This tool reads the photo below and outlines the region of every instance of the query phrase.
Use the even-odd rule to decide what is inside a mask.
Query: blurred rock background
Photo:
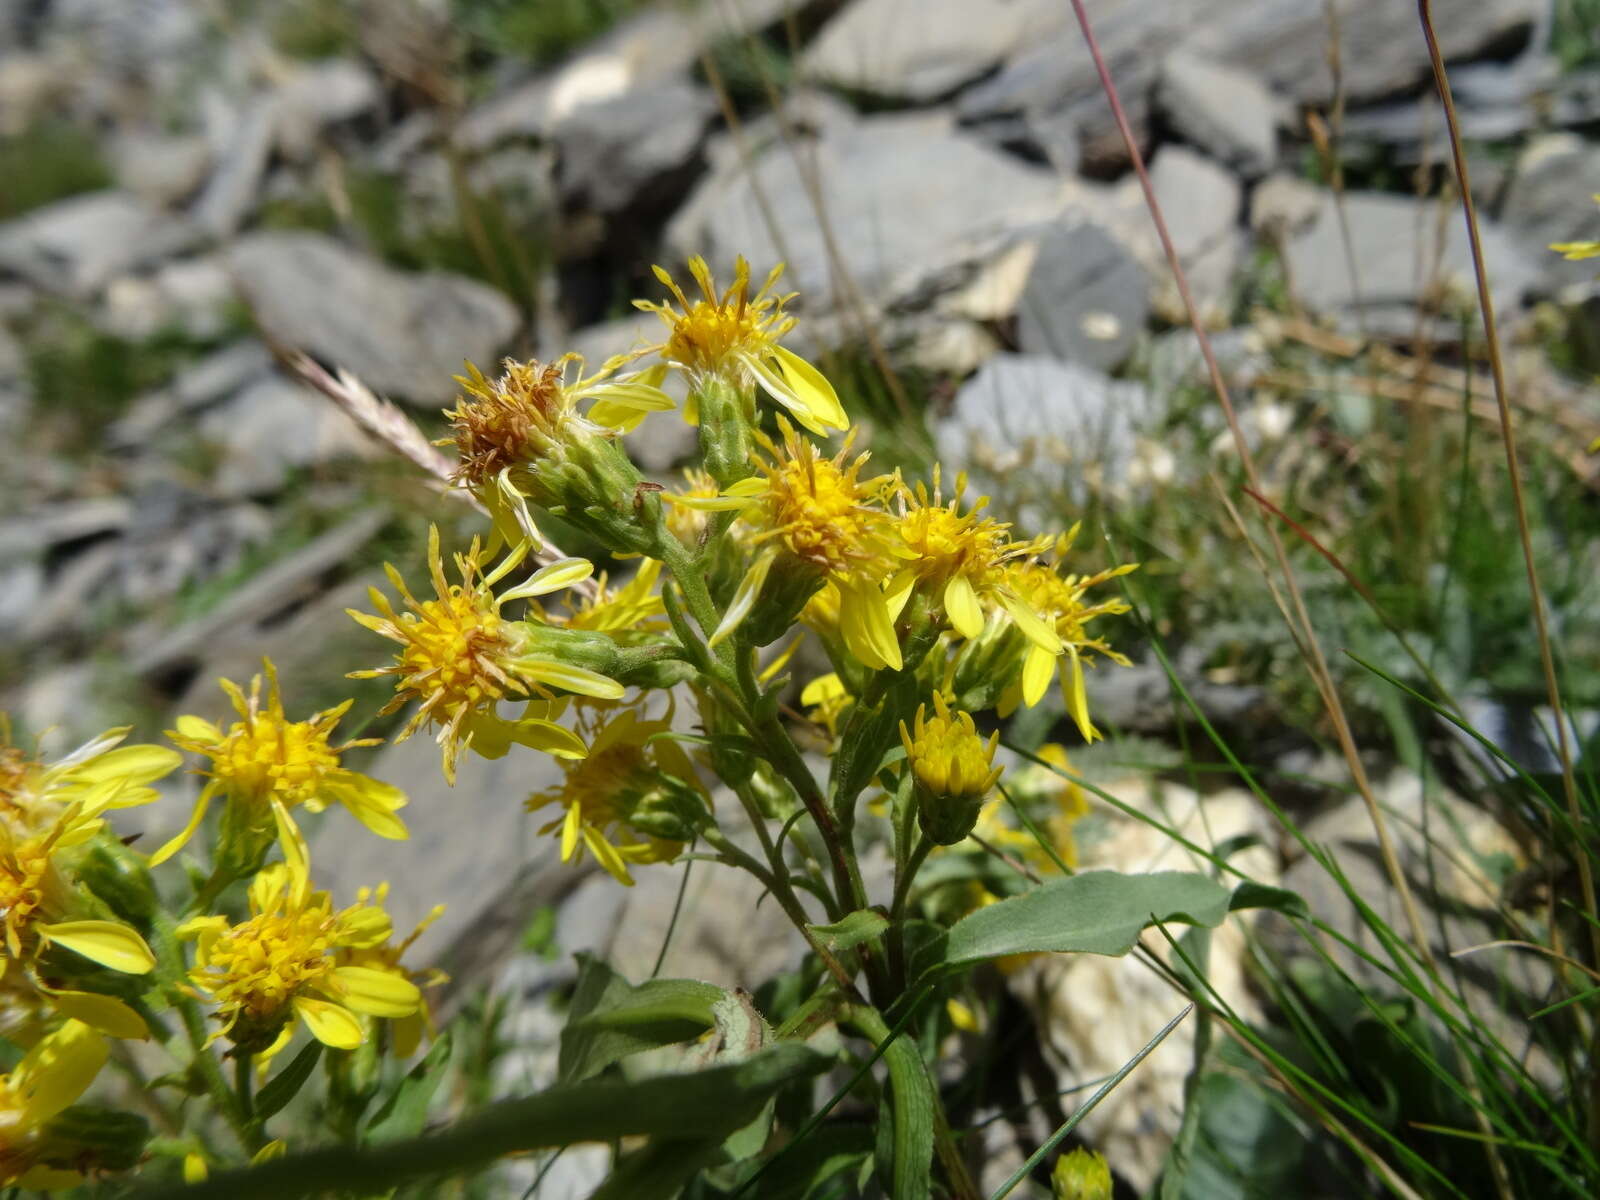
[[[463,359],[610,353],[639,344],[653,326],[627,303],[657,290],[648,267],[702,253],[724,274],[735,256],[788,263],[805,349],[822,359],[889,464],[970,469],[1012,514],[1050,529],[1111,500],[1160,505],[1166,486],[1204,473],[1222,424],[1195,396],[1202,374],[1180,304],[1069,5],[1059,0],[0,0],[0,702],[24,737],[59,748],[113,723],[155,737],[175,710],[221,715],[217,675],[243,680],[270,654],[301,710],[357,696],[352,732],[383,702],[383,687],[342,679],[385,653],[344,615],[391,558],[415,575],[428,521],[470,537],[470,522],[274,360],[273,343],[351,370],[435,434]],[[1292,442],[1313,391],[1353,445],[1378,393],[1349,380],[1395,369],[1374,355],[1390,344],[1470,360],[1470,260],[1445,186],[1447,150],[1413,6],[1390,0],[1099,0],[1090,10],[1251,436],[1266,450]],[[1583,371],[1600,352],[1600,300],[1589,265],[1562,262],[1545,244],[1600,236],[1600,6],[1589,0],[1437,0],[1437,22],[1452,69],[1516,378],[1573,445],[1600,423]],[[425,741],[382,751],[368,767],[411,788],[414,843],[400,851],[327,830],[317,856],[332,878],[405,874],[402,918],[444,899],[452,913],[430,936],[468,985],[499,977],[535,911],[554,913],[561,956],[640,926],[620,911],[601,921],[579,875],[557,875],[516,800],[549,778],[542,760],[478,763],[450,793]],[[1216,623],[1174,620],[1196,695],[1210,713],[1315,766],[1275,677],[1272,634]],[[700,921],[679,934],[685,972],[720,962],[731,984],[768,970],[783,922],[766,905],[762,937]],[[1162,673],[1148,662],[1095,685],[1113,727],[1161,737],[1175,711]],[[693,451],[693,441],[664,422],[636,451],[664,479]],[[517,957],[513,990],[543,995],[571,965]],[[653,915],[669,904],[676,876],[603,901]],[[1160,1162],[1146,1146],[1116,1165],[1137,1182]],[[1490,715],[1514,725],[1527,714],[1489,688]],[[1171,1137],[1171,1120],[1136,1121],[1127,1136]],[[743,911],[749,898],[712,897],[701,911]],[[176,793],[157,827],[181,820],[187,797]],[[1188,575],[1173,585],[1225,602]]]

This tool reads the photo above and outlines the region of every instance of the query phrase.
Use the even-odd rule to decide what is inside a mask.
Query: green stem
[[[919,832],[917,842],[903,867],[897,874],[890,914],[889,941],[889,962],[891,981],[896,992],[903,992],[906,986],[904,921],[914,877],[933,848],[933,842]]]
[[[247,1121],[254,1123],[253,1072],[252,1057],[244,1052],[235,1055],[234,1085],[241,1112]]]

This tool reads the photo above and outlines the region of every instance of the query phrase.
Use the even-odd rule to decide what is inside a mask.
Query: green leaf
[[[1051,881],[1018,896],[981,908],[958,921],[948,932],[937,961],[928,963],[925,970],[951,969],[1002,956],[1035,952],[1084,952],[1118,957],[1130,951],[1143,928],[1157,922],[1176,922],[1215,927],[1228,913],[1229,893],[1222,885],[1201,874],[1169,872],[1133,876],[1111,871],[1093,871]]]
[[[422,1060],[409,1071],[388,1099],[373,1116],[365,1131],[365,1141],[383,1141],[414,1136],[421,1131],[426,1121],[429,1105],[444,1076],[444,1068],[451,1058],[452,1043],[449,1031],[445,1030],[438,1037]]]
[[[821,1126],[784,1154],[782,1160],[762,1176],[760,1194],[762,1200],[807,1200],[835,1176],[871,1161],[874,1141],[872,1132],[868,1126],[842,1123]]]
[[[255,1100],[254,1115],[257,1120],[264,1121],[282,1110],[298,1093],[314,1071],[322,1053],[322,1043],[312,1038],[295,1057],[261,1088]]]
[[[887,929],[889,923],[886,917],[874,910],[864,909],[851,912],[836,923],[809,925],[809,929],[819,937],[829,949],[835,952],[843,952],[877,937]]]
[[[725,995],[723,988],[688,980],[652,980],[635,987],[598,959],[580,955],[580,972],[567,1025],[561,1035],[558,1080],[569,1083],[591,1078],[615,1062],[634,1053],[696,1038],[714,1024],[713,1005]]]
[[[773,1095],[790,1083],[826,1070],[835,1060],[799,1043],[784,1043],[767,1048],[741,1062],[700,1071],[629,1080],[603,1079],[558,1085],[534,1096],[494,1104],[447,1129],[415,1138],[366,1147],[336,1147],[291,1155],[249,1168],[218,1173],[205,1183],[186,1187],[160,1186],[132,1193],[144,1200],[285,1200],[347,1191],[369,1196],[420,1178],[441,1178],[479,1167],[507,1155],[589,1141],[608,1141],[637,1136],[689,1142],[716,1142],[755,1118]]]
[[[702,1170],[719,1162],[725,1155],[718,1139],[702,1140],[673,1140],[654,1142],[624,1158],[600,1188],[588,1200],[672,1200]]]
[[[893,1120],[893,1200],[921,1200],[931,1194],[931,1164],[934,1147],[934,1100],[931,1082],[915,1043],[906,1038],[898,1038],[890,1044],[884,1054],[891,1085],[891,1105],[883,1109],[885,1117]]]
[[[1231,911],[1255,908],[1263,908],[1276,911],[1290,917],[1309,919],[1310,911],[1304,898],[1290,890],[1246,880],[1234,890],[1229,907]]]

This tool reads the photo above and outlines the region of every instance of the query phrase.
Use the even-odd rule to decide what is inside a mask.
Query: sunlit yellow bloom
[[[783,310],[791,296],[770,293],[784,269],[779,263],[753,297],[749,293],[749,264],[741,257],[736,260],[734,282],[719,295],[705,260],[697,255],[689,260],[690,271],[703,295],[692,301],[667,271],[658,265],[653,271],[679,305],[635,300],[636,308],[657,314],[669,328],[665,341],[642,352],[658,352],[667,362],[686,370],[694,383],[715,376],[743,386],[753,381],[809,431],[822,436],[828,429],[844,429],[849,421],[830,382],[813,366],[778,343],[780,338],[792,329],[796,321]],[[690,408],[684,415],[693,422],[698,414]]]
[[[1092,655],[1101,655],[1120,665],[1128,665],[1128,659],[1086,629],[1089,623],[1098,617],[1128,612],[1128,604],[1115,598],[1095,604],[1085,603],[1084,594],[1093,587],[1135,570],[1138,564],[1123,564],[1089,576],[1063,575],[1054,567],[1033,560],[1011,564],[1006,573],[1011,591],[1022,598],[1030,613],[1040,615],[1059,642],[1060,650],[1054,653],[1031,635],[1019,678],[998,707],[1002,716],[1009,715],[1019,701],[1032,707],[1044,696],[1060,662],[1062,693],[1066,707],[1087,742],[1100,737],[1089,716],[1084,666]],[[1058,541],[1057,554],[1063,553],[1072,539],[1070,533]]]
[[[400,961],[412,944],[445,912],[445,905],[441,904],[433,907],[408,936],[397,941],[386,940],[378,945],[340,948],[336,959],[341,966],[356,966],[384,972],[410,982],[418,988],[420,1000],[415,1013],[392,1020],[392,1050],[400,1057],[408,1057],[419,1046],[424,1033],[433,1034],[432,1018],[422,990],[448,983],[448,976],[441,970],[431,967],[413,972]],[[390,885],[383,883],[375,889],[362,888],[357,890],[357,903],[363,905],[371,903],[382,909],[387,899]]]
[[[300,722],[286,717],[274,664],[262,660],[267,686],[263,702],[261,675],[252,678],[248,695],[228,679],[218,680],[240,718],[226,729],[194,715],[180,716],[168,737],[179,747],[209,758],[209,766],[201,772],[208,777],[185,829],[150,856],[153,866],[176,854],[198,828],[212,799],[220,793],[235,810],[240,829],[271,830],[274,803],[288,810],[301,806],[316,814],[333,801],[345,807],[371,831],[389,839],[404,839],[409,835],[397,812],[407,801],[400,789],[341,766],[340,755],[353,748],[381,744],[381,739],[356,739],[332,745],[333,729],[352,704],[349,700]]]
[[[1004,770],[992,764],[999,737],[998,730],[986,741],[977,731],[972,716],[965,712],[953,712],[942,695],[934,695],[934,716],[928,718],[925,705],[919,705],[912,729],[901,721],[900,730],[908,761],[918,784],[932,794],[964,798],[983,798],[993,787]]]
[[[107,731],[54,762],[39,761],[11,744],[9,718],[0,712],[0,818],[27,830],[49,822],[74,801],[87,797],[98,811],[128,808],[155,801],[159,793],[149,785],[174,770],[181,762],[181,756],[171,749],[153,745],[120,745],[131,728],[126,726]]]
[[[1052,1188],[1053,1200],[1110,1200],[1112,1193],[1112,1179],[1108,1164],[1102,1155],[1079,1146],[1058,1159],[1052,1174]]]
[[[560,832],[562,862],[570,861],[587,849],[610,874],[627,886],[634,883],[628,865],[670,861],[682,851],[684,843],[693,836],[693,823],[705,806],[692,763],[670,736],[670,715],[645,721],[629,708],[610,715],[592,739],[589,756],[580,762],[563,763],[565,777],[561,784],[531,796],[526,804],[530,811],[558,804],[563,814],[540,828],[540,834]]]
[[[195,961],[188,978],[198,991],[215,1004],[222,1027],[212,1038],[226,1037],[245,1052],[255,1053],[274,1045],[288,1024],[302,1020],[315,1038],[332,1047],[349,1050],[366,1040],[359,1014],[389,1018],[404,1018],[416,1013],[422,1000],[416,986],[396,970],[340,962],[340,953],[383,946],[393,929],[384,910],[366,899],[335,913],[328,893],[311,891],[304,861],[292,860],[263,868],[249,886],[249,917],[236,925],[219,915],[197,917],[179,928],[179,936],[196,940]]]
[[[412,595],[398,571],[387,565],[388,576],[409,610],[398,614],[386,596],[374,588],[369,595],[380,616],[347,610],[362,625],[398,643],[401,648],[394,666],[355,673],[356,678],[396,675],[397,695],[382,712],[391,712],[414,700],[420,705],[396,740],[404,740],[425,722],[438,727],[445,775],[453,784],[458,753],[464,745],[487,757],[499,757],[513,741],[560,756],[579,757],[585,752],[582,742],[535,705],[520,720],[508,721],[496,714],[496,704],[510,695],[549,700],[557,690],[615,700],[623,694],[622,686],[607,677],[538,652],[532,645],[536,623],[503,618],[500,607],[512,599],[544,595],[589,577],[593,565],[582,559],[568,559],[543,567],[522,584],[497,596],[492,588],[524,555],[519,549],[486,575],[480,575],[479,546],[454,559],[461,584],[447,583],[440,555],[437,528],[430,530],[428,560],[435,596],[423,601]]]
[[[684,485],[678,492],[667,497],[669,503],[664,509],[668,530],[687,546],[693,547],[697,545],[707,524],[707,514],[712,508],[705,502],[716,501],[722,494],[716,480],[708,473],[698,468],[683,470]]]
[[[807,714],[808,718],[826,729],[831,740],[838,737],[840,721],[845,711],[854,701],[837,673],[829,673],[812,680],[803,690],[800,697],[801,704],[810,710]]]
[[[850,456],[853,433],[839,452],[828,458],[780,417],[783,445],[764,440],[767,457],[758,462],[758,474],[733,484],[715,499],[672,497],[673,506],[739,510],[755,556],[711,641],[714,645],[739,627],[754,607],[772,573],[794,603],[777,605],[786,627],[789,616],[803,606],[823,583],[831,583],[840,597],[838,631],[851,651],[868,668],[899,670],[903,664],[891,607],[881,585],[893,562],[889,517],[879,505],[890,477],[859,478],[869,455]]]
[[[609,586],[608,578],[604,573],[597,579],[598,587],[593,598],[567,599],[571,609],[565,614],[538,610],[548,623],[574,629],[619,634],[660,630],[668,627],[659,590],[661,563],[652,559],[644,559],[633,576],[627,583],[615,588]]]
[[[509,541],[512,528],[536,544],[540,539],[528,506],[581,508],[596,498],[627,505],[631,492],[640,477],[613,443],[617,435],[634,429],[650,412],[674,409],[675,404],[658,386],[660,370],[616,375],[626,357],[609,360],[596,375],[581,377],[582,359],[571,354],[552,364],[504,360],[503,374],[491,381],[469,362],[466,375],[456,377],[465,393],[447,413],[453,435],[439,443],[454,446],[460,459],[453,481],[470,490],[484,503]],[[578,410],[583,400],[594,400],[586,415]],[[575,379],[566,377],[573,366],[580,372]]]
[[[81,1146],[53,1148],[46,1124],[81,1097],[98,1075],[108,1056],[106,1044],[99,1034],[80,1022],[69,1021],[38,1042],[8,1075],[0,1077],[0,1186],[47,1190],[74,1186],[84,1181],[76,1166],[74,1158],[82,1152]]]
[[[108,781],[90,788],[46,823],[35,827],[14,819],[0,820],[0,920],[4,929],[5,954],[0,956],[0,974],[9,974],[11,963],[30,961],[50,945],[60,946],[109,969],[126,974],[146,974],[156,961],[140,935],[129,926],[105,918],[103,909],[75,878],[78,852],[104,829],[103,813],[111,807],[120,789]]]

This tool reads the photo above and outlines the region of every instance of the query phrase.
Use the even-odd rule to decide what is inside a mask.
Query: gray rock
[[[121,134],[112,140],[109,150],[118,184],[152,206],[168,205],[184,200],[198,188],[211,164],[212,150],[206,138],[198,135],[172,135],[149,131]]]
[[[714,172],[704,180],[668,226],[665,239],[674,259],[702,252],[719,272],[728,272],[737,253],[750,257],[758,279],[768,264],[783,259],[790,265],[785,284],[801,291],[808,304],[824,306],[838,277],[808,185],[813,179],[826,204],[826,223],[840,257],[839,267],[867,301],[882,302],[912,294],[953,271],[992,255],[998,246],[1056,215],[1061,207],[1060,188],[1051,173],[1016,162],[934,116],[898,115],[870,118],[826,134],[799,152],[778,144],[756,155],[749,173],[739,164]],[[782,247],[774,240],[773,227],[782,231]]]
[[[250,338],[233,343],[194,362],[178,373],[167,387],[140,397],[124,415],[107,427],[106,436],[108,444],[117,448],[135,448],[145,444],[169,423],[186,413],[195,411],[241,389],[250,381],[267,374],[273,362],[270,352],[260,341]]]
[[[253,211],[260,198],[261,186],[277,135],[278,105],[275,96],[260,96],[235,115],[217,149],[217,166],[191,210],[192,219],[203,229],[218,239],[232,234]]]
[[[7,561],[39,554],[64,544],[117,532],[127,527],[133,518],[132,506],[124,497],[105,497],[52,504],[0,523],[0,561]]]
[[[567,199],[608,214],[620,211],[645,197],[658,206],[670,201],[673,189],[661,189],[665,180],[687,168],[701,144],[707,126],[717,109],[709,89],[681,80],[669,80],[631,91],[611,100],[582,107],[561,122],[554,133],[560,148],[558,180]]]
[[[1125,360],[1149,316],[1149,279],[1144,269],[1127,249],[1103,230],[1087,223],[1055,228],[1043,238],[1019,306],[1017,336],[1020,348],[1027,353],[1048,355],[1102,370],[1113,370]]]
[[[1325,194],[1322,189],[1297,176],[1280,173],[1268,177],[1257,184],[1251,194],[1249,223],[1252,231],[1273,241],[1291,234],[1297,234],[1311,227],[1318,219]]]
[[[313,233],[265,232],[242,237],[233,247],[229,257],[243,294],[264,329],[286,345],[298,347],[354,372],[374,389],[423,405],[447,402],[455,390],[451,377],[461,370],[463,359],[492,363],[514,334],[520,321],[516,309],[503,295],[480,283],[444,273],[402,273],[357,253],[331,238]]]
[[[823,27],[802,58],[802,71],[807,77],[839,87],[919,103],[934,100],[987,73],[1038,38],[1062,28],[1070,18],[1069,9],[1050,0],[994,0],[977,20],[968,0],[924,0],[912,10],[901,0],[855,0]]]
[[[33,644],[46,643],[67,635],[82,635],[90,630],[96,617],[95,601],[106,596],[106,584],[115,576],[121,549],[112,542],[102,541],[94,544],[72,557],[50,577],[33,610],[23,622],[20,631],[21,640]]]
[[[214,486],[224,495],[235,497],[267,495],[280,489],[294,470],[323,464],[342,458],[369,456],[377,451],[373,443],[346,413],[321,395],[276,373],[256,379],[221,407],[207,413],[197,425],[202,437],[218,446],[222,457],[213,475]]]
[[[1156,98],[1167,121],[1181,136],[1250,179],[1269,172],[1276,157],[1276,101],[1264,84],[1254,75],[1181,51],[1168,56],[1162,63]]]
[[[1008,512],[1026,528],[1050,528],[1059,522],[1059,505],[1064,496],[1081,503],[1087,487],[1115,486],[1124,479],[1135,454],[1136,433],[1154,420],[1158,412],[1149,392],[1139,382],[1115,381],[1089,367],[1038,355],[996,354],[958,391],[950,413],[934,431],[940,459],[948,471],[969,470],[975,478],[1005,483]]]
[[[14,271],[45,289],[79,298],[88,298],[115,277],[159,259],[183,252],[196,243],[201,231],[186,221],[144,206],[134,195],[119,191],[104,191],[73,197],[41,208],[0,226],[0,270]]]
[[[304,159],[311,155],[322,132],[329,127],[361,116],[373,110],[382,98],[382,89],[376,74],[364,64],[345,58],[331,58],[300,66],[278,89],[274,95],[276,120],[275,129],[277,147],[287,158]]]
[[[1569,262],[1548,248],[1550,243],[1600,240],[1600,206],[1593,198],[1600,190],[1600,150],[1572,134],[1552,134],[1531,141],[1519,157],[1501,215],[1503,225],[1522,241],[1534,263],[1538,264],[1544,289],[1553,291],[1570,284],[1589,285],[1596,274],[1594,261]]]
[[[165,262],[148,275],[119,277],[106,287],[100,325],[108,331],[131,340],[142,340],[163,332],[174,332],[199,342],[215,339],[237,321],[237,297],[233,282],[220,255],[202,255]]]
[[[1225,317],[1228,297],[1243,247],[1243,235],[1239,225],[1243,191],[1237,178],[1212,161],[1181,145],[1168,145],[1159,152],[1150,168],[1151,183],[1165,218],[1168,230],[1196,301],[1208,321]],[[1150,263],[1158,279],[1165,281],[1156,294],[1156,306],[1175,323],[1187,318],[1163,255]]]
[[[46,577],[43,565],[35,559],[0,565],[0,645],[14,641],[32,618],[45,591]]]
[[[1349,191],[1345,197],[1345,209],[1359,282],[1351,281],[1333,197],[1325,194],[1315,224],[1288,242],[1287,261],[1298,298],[1310,308],[1325,312],[1353,306],[1414,305],[1421,299],[1438,294],[1457,297],[1470,305],[1476,295],[1469,250],[1458,209],[1452,204],[1441,225],[1437,201],[1422,202],[1410,197]],[[1493,221],[1480,221],[1486,262],[1498,310],[1509,313],[1538,278],[1540,266],[1517,241]],[[1443,240],[1437,270],[1424,275],[1418,247],[1436,245],[1436,239]]]

